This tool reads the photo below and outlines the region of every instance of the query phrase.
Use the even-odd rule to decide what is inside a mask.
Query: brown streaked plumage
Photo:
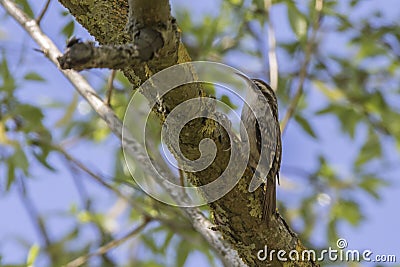
[[[277,100],[274,92],[270,86],[263,81],[258,79],[251,79],[256,86],[250,86],[252,91],[256,88],[260,90],[265,98],[261,101],[256,97],[251,97],[248,99],[248,103],[252,108],[255,105],[268,105],[266,114],[259,114],[267,120],[265,127],[261,127],[257,121],[255,116],[249,106],[244,105],[241,116],[244,125],[247,132],[250,146],[250,156],[248,165],[255,171],[259,162],[262,146],[266,153],[269,170],[265,181],[265,177],[258,177],[263,180],[263,186],[264,192],[262,217],[268,224],[272,215],[276,212],[276,180],[279,184],[279,174],[282,150],[280,128],[278,118],[278,111]]]

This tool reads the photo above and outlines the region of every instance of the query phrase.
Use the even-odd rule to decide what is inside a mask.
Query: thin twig
[[[107,92],[105,100],[105,104],[110,107],[111,107],[111,101],[112,95],[114,88],[114,81],[116,74],[116,70],[111,70],[111,72],[107,82]]]
[[[276,49],[276,40],[274,26],[272,22],[271,16],[271,12],[272,0],[265,0],[264,3],[265,9],[267,13],[268,17],[268,28],[267,26],[268,34],[268,59],[269,63],[270,83],[271,88],[275,91],[278,89],[278,74],[279,72],[278,67],[278,63]]]
[[[60,147],[56,147],[59,152],[69,161],[71,162],[79,168],[86,173],[99,184],[113,192],[120,198],[133,205],[135,205],[134,204],[130,198],[126,196],[117,189],[111,185],[106,182],[98,175],[84,165],[83,163],[76,159],[62,148]]]
[[[47,11],[50,4],[51,0],[47,0],[46,4],[45,5],[42,10],[38,16],[35,20],[38,25],[40,25],[42,19]]]
[[[316,0],[315,9],[317,13],[316,17],[313,23],[313,27],[310,39],[309,40],[306,45],[305,58],[301,66],[299,74],[299,80],[295,95],[290,103],[286,113],[284,117],[281,122],[281,132],[284,133],[287,127],[288,122],[294,114],[299,101],[303,94],[303,89],[304,83],[308,73],[308,68],[314,48],[316,42],[317,34],[318,29],[321,23],[319,23],[323,6],[323,0]]]
[[[91,258],[95,256],[99,256],[104,254],[108,252],[112,249],[120,245],[138,234],[147,226],[150,221],[151,223],[151,219],[145,219],[140,225],[124,236],[122,238],[114,240],[97,249],[95,252],[79,257],[65,265],[65,267],[76,267],[80,266],[84,264]]]

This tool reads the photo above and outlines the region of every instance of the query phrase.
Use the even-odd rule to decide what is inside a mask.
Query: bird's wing
[[[277,122],[273,115],[271,107],[267,100],[260,92],[257,98],[257,102],[254,106],[254,111],[256,115],[257,121],[256,137],[258,142],[257,146],[259,150],[260,157],[255,173],[256,174],[251,181],[249,187],[249,191],[252,192],[258,188],[261,184],[266,182],[267,176],[271,168],[274,161],[278,140]]]

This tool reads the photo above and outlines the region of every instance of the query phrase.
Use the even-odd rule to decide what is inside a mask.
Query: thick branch
[[[141,58],[140,53],[136,46],[128,44],[126,45],[118,45],[114,46],[110,45],[106,45],[98,47],[97,48],[93,42],[80,42],[80,40],[74,39],[69,42],[66,51],[63,56],[58,58],[61,69],[73,69],[78,71],[93,68],[98,68],[121,69],[135,64],[139,64]]]

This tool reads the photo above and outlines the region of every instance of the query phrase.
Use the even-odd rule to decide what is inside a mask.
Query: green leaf
[[[141,238],[144,244],[154,253],[159,253],[160,251],[160,250],[155,242],[154,238],[152,236],[146,235],[141,235]]]
[[[302,128],[302,129],[312,137],[314,138],[318,138],[310,123],[303,117],[300,114],[296,114],[294,117],[296,121]]]
[[[67,37],[71,37],[73,34],[75,26],[74,21],[71,20],[71,21],[64,26],[62,30],[62,33]]]
[[[395,141],[396,143],[396,147],[399,152],[400,152],[400,134],[397,134],[399,135],[395,135],[397,136]]]
[[[332,213],[333,217],[341,218],[347,221],[352,225],[354,226],[358,225],[363,217],[361,213],[359,205],[356,202],[347,200],[339,200],[333,208]]]
[[[167,232],[163,245],[160,248],[161,251],[165,254],[167,248],[175,234],[174,232],[170,231]]]
[[[380,199],[380,196],[377,191],[381,188],[380,187],[384,186],[388,184],[387,182],[374,176],[373,176],[368,175],[363,177],[361,182],[359,183],[359,187],[363,189],[372,196],[376,199]]]
[[[233,5],[240,6],[242,6],[244,1],[242,0],[228,0],[229,3]]]
[[[385,53],[381,47],[377,46],[375,42],[371,42],[371,36],[369,36],[363,40],[358,48],[358,52],[356,56],[356,60],[362,60],[366,58],[377,56],[378,56]]]
[[[34,18],[34,14],[32,9],[29,4],[27,0],[16,0],[15,2],[22,7],[22,9],[30,18]]]
[[[300,11],[294,3],[288,0],[287,5],[287,11],[290,24],[293,31],[299,40],[303,40],[307,34],[307,30],[308,26],[307,17],[302,13]]]
[[[176,261],[175,266],[180,267],[184,266],[185,263],[189,254],[191,245],[186,242],[186,241],[182,239],[180,243],[177,246],[178,250],[177,251]]]
[[[15,179],[15,166],[13,161],[12,158],[9,158],[7,164],[8,169],[7,172],[7,179],[6,190],[8,191],[13,183]]]
[[[24,131],[27,132],[34,131],[42,128],[42,120],[44,116],[43,115],[42,110],[34,106],[27,104],[21,104],[16,106],[14,110],[12,112],[13,116],[21,116],[24,120]]]
[[[35,244],[30,248],[27,259],[27,267],[32,267],[35,265],[33,265],[36,259],[39,254],[40,248],[39,246]]]
[[[38,153],[34,152],[33,154],[34,156],[42,165],[43,166],[49,170],[55,172],[56,170],[55,168],[48,163],[47,159],[47,155],[44,153]]]
[[[323,156],[319,156],[319,163],[320,165],[318,173],[319,176],[327,180],[330,184],[331,185],[335,183],[337,179],[337,176],[335,172],[332,167],[328,164],[326,160]]]
[[[221,101],[222,102],[228,106],[233,109],[237,109],[237,106],[231,102],[230,98],[228,98],[230,97],[226,95],[222,95],[220,99]]]
[[[4,122],[0,120],[0,145],[6,145],[11,143],[11,142],[8,137],[6,127]]]
[[[12,95],[12,94],[16,88],[16,85],[15,80],[10,71],[8,65],[8,63],[5,56],[3,56],[3,59],[0,66],[0,74],[2,78],[2,84],[0,84],[0,91],[5,91]],[[1,82],[1,78],[0,80]]]
[[[93,141],[99,142],[104,140],[104,139],[110,135],[110,129],[109,129],[104,121],[100,119],[98,119],[97,122],[97,126],[98,126],[95,132],[92,133]],[[150,133],[154,133],[154,131],[149,131]]]
[[[13,156],[12,156],[15,166],[23,171],[25,175],[28,175],[29,162],[28,161],[24,151],[19,147],[18,148],[17,147]]]
[[[283,42],[278,44],[280,48],[282,48],[289,54],[294,54],[299,48],[299,42],[295,41],[294,42],[290,42],[284,43]],[[279,84],[283,84],[280,82],[284,79],[279,78]],[[284,88],[283,86],[282,88]]]
[[[344,133],[348,133],[351,138],[354,138],[356,126],[361,122],[362,118],[362,116],[351,106],[347,106],[335,104],[330,104],[329,106],[316,112],[317,115],[323,115],[328,114],[333,115],[338,118],[341,123],[341,129]]]
[[[8,191],[11,187],[11,186],[15,180],[17,170],[21,170],[26,175],[28,175],[29,163],[26,156],[24,151],[23,151],[18,143],[17,143],[15,147],[14,148],[14,154],[8,158],[6,162],[8,167],[7,172],[7,181],[6,188]]]
[[[338,88],[333,87],[329,87],[323,82],[318,80],[314,80],[313,82],[314,86],[322,92],[329,100],[334,101],[343,100],[345,97],[345,93],[344,95],[343,91]]]
[[[358,4],[359,0],[351,0],[350,2],[350,6],[353,7],[354,7]]]
[[[315,229],[316,217],[313,208],[316,202],[316,197],[317,196],[313,195],[312,196],[305,198],[302,202],[300,210],[300,213],[303,219],[304,223],[304,228],[302,233],[302,237],[306,238],[304,239],[309,239]]]
[[[327,233],[328,239],[330,243],[336,243],[336,242],[338,239],[339,238],[337,228],[337,220],[338,219],[334,218],[333,219],[329,221],[327,228]]]
[[[365,164],[371,160],[375,158],[381,157],[382,154],[380,142],[378,137],[374,131],[370,130],[366,141],[362,147],[355,162],[355,167],[359,167]]]
[[[24,77],[25,80],[37,81],[42,82],[46,80],[42,77],[42,76],[35,72],[31,72],[27,73]]]
[[[365,106],[368,111],[375,114],[379,114],[385,112],[387,109],[387,104],[381,92],[377,91],[372,94],[368,95],[368,96],[366,100]]]

